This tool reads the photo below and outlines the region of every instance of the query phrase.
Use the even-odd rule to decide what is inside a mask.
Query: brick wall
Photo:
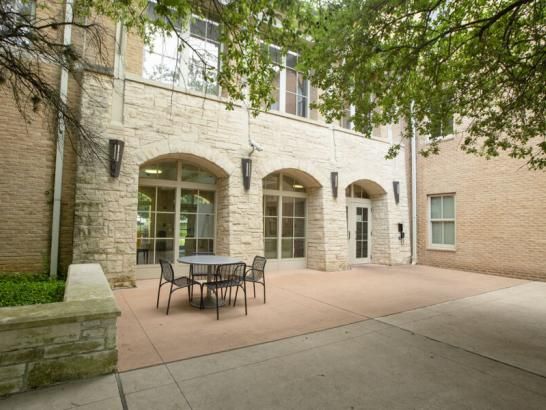
[[[437,266],[498,274],[520,278],[546,280],[546,177],[543,171],[528,171],[524,162],[502,155],[498,158],[488,160],[466,154],[459,149],[460,137],[440,143],[440,155],[427,158],[418,157],[418,249],[419,263]],[[456,251],[431,250],[428,244],[428,209],[427,194],[456,193]]]

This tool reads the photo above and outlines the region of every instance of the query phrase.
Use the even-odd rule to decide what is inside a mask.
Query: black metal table
[[[207,281],[213,281],[213,277],[216,266],[243,262],[239,259],[225,256],[209,255],[193,255],[195,256],[180,257],[177,262],[192,265],[204,265],[209,266]],[[211,295],[211,291],[207,288],[207,294],[204,298],[203,305],[206,308],[216,308],[216,299]],[[194,298],[191,303],[193,307],[201,307],[201,300]],[[221,307],[225,302],[221,297],[218,302]]]

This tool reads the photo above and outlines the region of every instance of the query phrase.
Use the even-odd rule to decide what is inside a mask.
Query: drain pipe
[[[64,150],[65,136],[65,124],[63,115],[59,111],[58,115],[57,138],[53,202],[52,228],[51,239],[50,266],[50,278],[53,279],[57,278],[58,268],[59,244],[61,203],[63,171]],[[65,15],[64,21],[67,23],[64,27],[63,40],[63,46],[68,47],[71,42],[71,23],[73,19],[73,0],[66,0]],[[62,104],[67,104],[68,78],[68,71],[66,67],[61,67],[60,90],[60,96]]]
[[[414,103],[412,100],[410,108],[411,143],[411,176],[412,198],[412,264],[417,264],[417,197],[416,162],[417,158],[416,151],[417,147],[416,140],[416,129],[414,117]]]

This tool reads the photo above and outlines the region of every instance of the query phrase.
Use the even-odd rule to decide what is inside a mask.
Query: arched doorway
[[[177,258],[198,253],[214,253],[216,245],[217,205],[217,170],[212,171],[213,167],[201,161],[189,158],[175,158],[171,157],[154,160],[146,163],[140,167],[139,174],[137,219],[136,224],[137,234],[136,265],[157,265],[161,258],[176,263]]]
[[[307,264],[307,221],[308,214],[307,210],[308,190],[317,184],[313,178],[295,170],[285,170],[272,173],[263,178],[263,222],[264,254],[269,261],[273,270],[291,268],[305,268]]]
[[[347,225],[348,259],[350,264],[361,264],[372,262],[373,234],[373,227],[374,219],[372,216],[372,204],[374,200],[384,195],[385,191],[377,184],[368,180],[359,180],[347,186],[345,191],[346,201],[346,219]]]

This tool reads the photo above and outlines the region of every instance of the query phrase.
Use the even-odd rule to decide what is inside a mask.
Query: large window
[[[140,170],[137,223],[137,264],[158,264],[160,259],[176,260],[174,258],[201,253],[214,253],[216,207],[215,176],[199,166],[178,160],[164,160],[142,166]]]
[[[263,201],[264,235],[264,241],[265,257],[272,259],[289,259],[305,257],[306,229],[306,198],[305,187],[296,179],[288,175],[280,173],[274,173],[263,179],[264,196]]]
[[[310,85],[308,80],[299,72],[296,69],[299,57],[297,53],[289,52],[285,55],[282,55],[278,47],[270,45],[269,50],[272,62],[276,65],[276,75],[274,80],[273,97],[276,102],[272,105],[272,109],[304,117],[309,117],[309,105]]]
[[[436,195],[434,196],[429,196],[429,230],[430,246],[433,248],[455,249],[455,195]]]
[[[159,31],[153,34],[151,43],[144,49],[143,70],[143,77],[149,79],[177,85],[192,90],[215,95],[219,94],[217,79],[220,61],[219,24],[213,21],[193,16],[188,27],[177,27],[178,33],[188,44],[183,44],[176,34]],[[155,3],[149,1],[148,11],[153,19]]]
[[[446,118],[436,118],[431,121],[431,138],[444,138],[448,137],[453,134],[454,130],[454,125],[453,116],[449,116]]]
[[[11,0],[4,0],[2,6],[3,10],[6,14],[6,21],[0,21],[0,33],[7,31],[9,31],[9,42],[15,45],[27,45],[30,41],[30,31],[29,27],[33,22],[36,12],[36,6],[35,1]]]

